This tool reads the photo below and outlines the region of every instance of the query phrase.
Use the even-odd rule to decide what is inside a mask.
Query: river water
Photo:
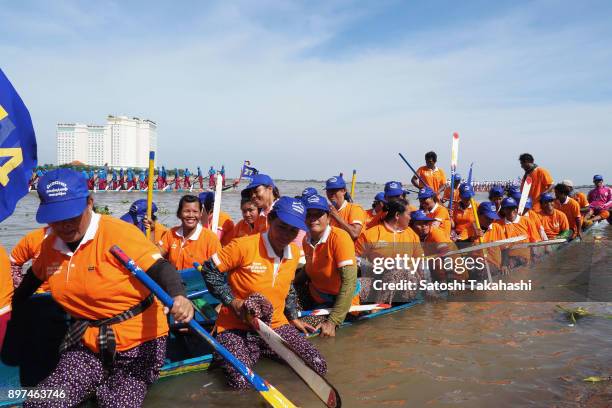
[[[612,382],[590,383],[582,380],[590,376],[612,376],[612,320],[597,316],[583,318],[573,325],[555,309],[556,302],[440,302],[426,303],[383,317],[344,328],[332,339],[316,338],[312,340],[327,359],[329,368],[328,379],[340,392],[345,407],[513,407],[522,406],[545,407],[612,407]],[[170,378],[153,385],[147,397],[145,407],[265,406],[255,391],[234,392],[226,388],[220,369]],[[562,251],[531,269],[528,273],[538,277],[555,276],[557,270],[592,265],[591,273],[609,286],[612,281],[611,259],[612,255],[611,228],[605,227],[587,238],[584,250]],[[324,406],[290,369],[276,362],[263,360],[255,370],[299,406],[312,407]],[[37,203],[35,193],[22,199],[14,215],[0,225],[0,243],[9,250],[28,231],[37,227],[34,219]],[[109,207],[115,217],[124,214],[133,200],[146,197],[144,193],[113,193],[96,193],[96,204]],[[176,224],[175,212],[180,193],[157,193],[155,199],[159,209],[159,221],[171,226]],[[357,202],[368,208],[375,193],[382,190],[382,185],[358,183],[355,196]],[[322,182],[279,182],[278,187],[284,195],[298,195],[307,185],[321,189]],[[239,219],[239,191],[224,192],[222,206],[235,220]],[[567,307],[581,306],[598,315],[612,315],[612,303],[561,303]]]

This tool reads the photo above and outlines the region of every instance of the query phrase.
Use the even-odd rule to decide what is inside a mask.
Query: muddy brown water
[[[581,306],[598,315],[612,315],[611,302],[565,303],[558,302],[454,301],[427,302],[397,313],[341,329],[335,339],[314,338],[313,342],[327,359],[329,368],[328,379],[339,390],[345,407],[518,407],[612,407],[612,382],[589,383],[582,380],[588,376],[612,376],[612,320],[601,317],[585,317],[573,325],[555,308],[556,303],[571,307]],[[151,388],[145,402],[145,407],[266,406],[255,391],[233,392],[225,386],[222,372],[218,369],[207,372],[197,372],[162,380]],[[597,276],[597,290],[607,290],[612,283],[612,230],[606,226],[589,237],[583,249],[563,251],[525,272],[541,282],[556,278],[560,271],[591,264],[591,274]],[[255,370],[299,406],[312,407],[323,406],[305,384],[287,367],[274,361],[262,360]],[[24,234],[37,226],[34,219],[37,202],[36,195],[30,194],[20,202],[16,213],[0,225],[0,243],[9,251]],[[133,200],[146,197],[144,193],[97,193],[95,197],[97,205],[108,206],[115,216],[123,215]],[[157,193],[155,199],[160,209],[159,220],[170,226],[176,223],[174,213],[181,193]],[[368,208],[375,193],[382,190],[382,185],[357,184],[356,201]],[[224,192],[223,207],[234,219],[239,219],[239,191]],[[278,182],[282,194],[296,195],[306,186],[323,187],[320,182]]]

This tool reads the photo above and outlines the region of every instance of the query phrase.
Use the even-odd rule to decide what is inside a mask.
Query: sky
[[[37,135],[40,163],[56,163],[55,136],[57,122],[104,124],[107,114],[147,117],[158,124],[158,163],[167,167],[226,166],[229,176],[236,175],[244,159],[274,178],[319,180],[357,169],[359,181],[409,180],[409,170],[397,155],[401,151],[415,167],[423,164],[425,151],[436,150],[440,166],[449,171],[452,132],[460,132],[458,172],[465,173],[473,161],[475,179],[512,179],[522,174],[518,161],[519,154],[528,152],[559,181],[570,177],[576,184],[588,183],[596,172],[612,179],[611,153],[612,147],[612,2],[606,1],[305,1],[192,1],[170,2],[138,1],[0,1],[0,65],[29,108]]]

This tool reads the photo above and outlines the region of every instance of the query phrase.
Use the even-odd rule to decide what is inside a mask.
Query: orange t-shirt
[[[589,205],[589,203],[586,194],[583,192],[577,192],[574,196],[573,198],[577,201],[581,209],[587,208]]]
[[[349,225],[354,224],[358,224],[362,226],[361,234],[363,234],[365,228],[366,222],[366,212],[357,204],[344,201],[340,208],[338,212],[343,220]],[[338,223],[332,218],[330,224],[335,227],[339,227]]]
[[[233,239],[242,237],[256,234],[255,227],[251,225],[243,219],[234,225],[234,227],[229,235],[227,243],[231,242]]]
[[[39,256],[43,240],[50,232],[50,227],[42,227],[44,228],[39,228],[30,232],[23,237],[12,250],[10,255],[11,267],[20,268],[30,260],[34,261]],[[47,282],[44,282],[40,287],[38,291],[41,292],[49,291],[49,286]]]
[[[530,209],[524,214],[524,218],[527,218],[533,225],[536,230],[539,234],[538,236],[542,241],[544,238],[541,233],[543,230],[543,226],[539,214]]]
[[[13,292],[13,284],[10,267],[10,262],[6,252],[4,248],[0,244],[0,316],[7,313],[11,311],[11,304]],[[0,348],[2,346],[0,343]]]
[[[433,191],[437,194],[439,190],[442,186],[446,184],[446,176],[443,170],[437,166],[435,170],[430,169],[426,166],[422,166],[417,169],[417,173],[427,184]],[[424,187],[419,179],[419,189]]]
[[[539,213],[540,219],[542,223],[544,230],[547,235],[549,239],[553,239],[562,231],[570,229],[569,223],[566,215],[561,211],[553,208],[553,214],[549,215],[543,212],[543,211]]]
[[[437,228],[442,229],[446,235],[450,238],[451,232],[451,227],[450,216],[448,211],[445,207],[438,203],[436,203],[431,211],[426,211],[427,214],[434,218],[439,224]]]
[[[341,277],[338,269],[345,266],[356,265],[355,250],[355,246],[353,241],[348,233],[340,228],[328,226],[326,230],[318,243],[313,246],[307,234],[304,238],[302,247],[304,252],[306,260],[305,271],[315,289],[320,292],[332,295],[337,295],[341,287]]]
[[[462,241],[471,238],[470,234],[473,230],[473,226],[475,222],[474,213],[471,203],[466,209],[459,205],[453,205],[453,220],[455,224],[455,231],[457,235],[457,239]],[[476,203],[476,207],[479,205]]]
[[[485,232],[483,236],[482,243],[489,243],[499,241],[508,238],[507,234],[501,224],[497,223],[492,223],[489,227]],[[502,256],[500,247],[494,247],[490,248],[486,248],[479,253],[483,253],[483,251],[487,261],[490,262],[500,269],[502,264]]]
[[[153,238],[154,242],[159,242],[163,239],[164,235],[170,230],[166,226],[158,222],[155,222],[154,236]]]
[[[580,207],[577,201],[570,197],[568,197],[565,203],[561,203],[557,200],[554,201],[554,207],[559,210],[563,212],[566,216],[569,223],[569,227],[573,230],[573,237],[577,237],[577,219],[581,218]]]
[[[365,211],[366,214],[365,227],[365,228],[369,228],[369,226],[368,226],[373,219],[381,214],[381,212],[375,214],[373,208],[371,208]]]
[[[545,169],[541,167],[537,167],[536,169],[532,171],[529,175],[532,180],[531,189],[530,187],[529,197],[531,197],[533,205],[532,209],[537,212],[541,208],[539,200],[540,196],[543,192],[547,186],[551,185],[554,181],[552,177],[549,172]],[[521,182],[521,189],[522,190],[524,182]]]
[[[518,216],[512,223],[504,219],[497,221],[503,228],[507,238],[522,236],[527,237],[523,240],[519,241],[524,243],[531,242],[537,242],[541,240],[540,235],[534,224],[525,217]],[[510,249],[508,253],[511,256],[520,257],[528,261],[531,259],[531,252],[529,248],[522,248],[520,249]]]
[[[189,238],[183,238],[182,227],[178,226],[171,229],[164,237],[160,243],[160,247],[166,252],[166,258],[170,262],[179,270],[193,268],[194,262],[202,263],[210,258],[216,252],[220,249],[221,245],[219,240],[216,235],[211,230],[204,228],[199,223],[195,230]]]
[[[453,207],[452,205],[453,210],[458,207],[458,206],[460,202],[460,194],[459,190],[456,185],[455,188],[453,196]],[[444,190],[443,197],[444,201],[445,199],[445,205],[449,206],[448,205],[448,201],[450,196],[450,186]]]
[[[401,231],[395,231],[389,228],[385,222],[381,223],[369,229],[359,237],[355,244],[356,254],[359,256],[363,255],[367,246],[372,246],[378,256],[393,256],[401,252],[409,255],[415,257],[423,255],[418,235],[409,227]]]
[[[282,258],[277,257],[267,237],[267,233],[263,233],[235,239],[212,256],[212,260],[220,271],[228,273],[227,280],[234,296],[238,299],[245,299],[250,295],[257,292],[261,294],[270,301],[274,309],[272,318],[271,327],[276,328],[289,323],[284,313],[286,299],[297,268],[300,256],[300,250],[294,243],[286,247]],[[250,330],[249,325],[239,319],[231,308],[223,305],[219,313],[216,323],[217,331],[220,332],[231,329]]]
[[[235,225],[232,219],[226,212],[220,211],[219,215],[218,228],[217,233],[220,239],[222,245],[226,245],[233,238],[232,231]],[[212,224],[212,211],[208,217],[208,230]]]
[[[92,320],[106,319],[122,313],[143,300],[150,294],[149,290],[120,263],[109,251],[113,245],[117,245],[146,272],[161,256],[157,247],[143,235],[137,227],[113,217],[94,213],[86,233],[74,254],[62,240],[52,233],[43,242],[39,257],[34,261],[32,269],[39,280],[48,280],[52,297],[69,313],[76,318]],[[116,339],[117,351],[125,351],[153,339],[166,335],[168,331],[167,320],[160,302],[156,301],[141,314],[112,326]],[[94,352],[100,351],[96,340],[100,329],[88,326],[82,340],[84,345]]]

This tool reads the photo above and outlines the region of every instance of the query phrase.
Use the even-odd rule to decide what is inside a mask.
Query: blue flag
[[[18,201],[28,193],[32,171],[37,167],[37,145],[30,115],[25,105],[5,75],[0,68],[0,223],[12,214]]]
[[[256,168],[252,167],[249,166],[250,162],[246,161],[243,165],[241,175],[240,177],[247,178],[251,178],[253,175],[258,174],[258,170]]]

